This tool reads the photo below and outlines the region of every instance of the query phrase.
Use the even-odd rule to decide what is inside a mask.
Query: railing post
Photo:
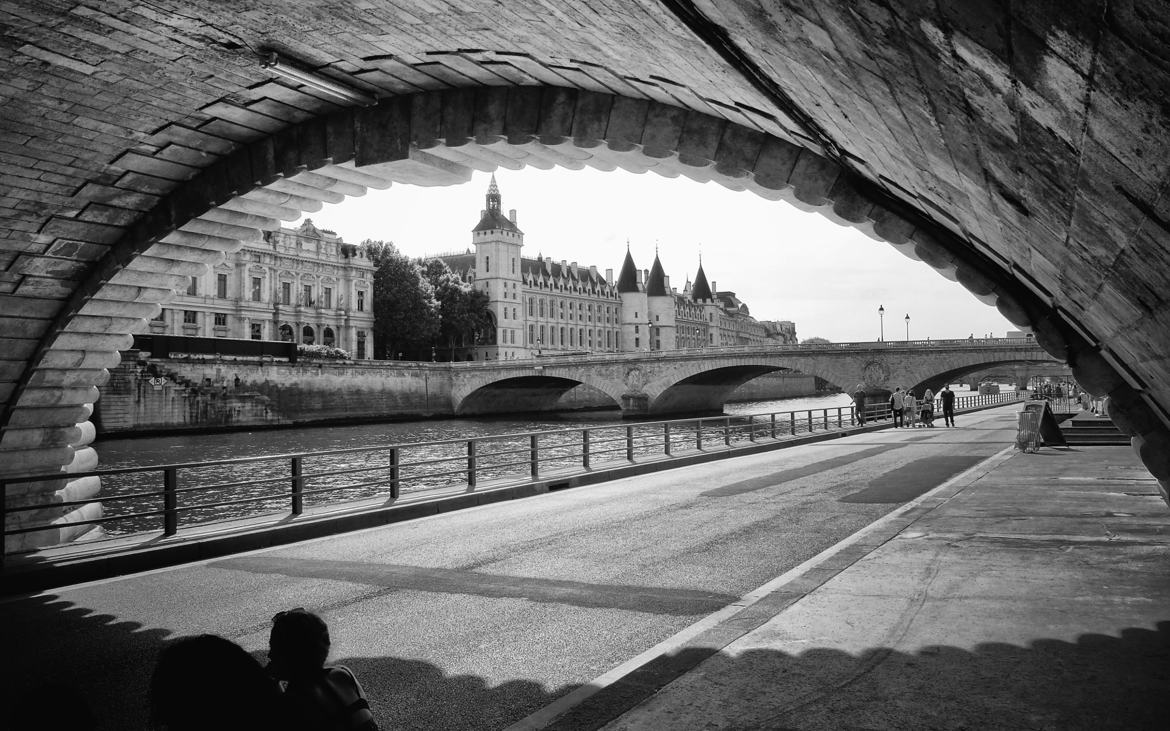
[[[704,420],[700,419],[696,421],[696,449],[701,451],[703,447],[702,426]]]
[[[664,422],[664,454],[667,456],[671,456],[671,435],[669,422]]]
[[[164,469],[164,536],[172,536],[177,533],[178,525],[177,502],[177,469],[172,467]]]
[[[807,410],[807,417],[808,429],[809,433],[812,433],[814,429],[813,423],[812,410]]]
[[[587,429],[582,429],[582,450],[583,468],[587,470],[590,469],[590,431]]]
[[[475,488],[476,484],[476,468],[477,464],[476,449],[477,442],[474,438],[467,441],[467,482],[469,490]]]
[[[843,420],[842,407],[837,407],[837,428],[841,428],[843,425]]]
[[[823,422],[824,430],[829,430],[829,424],[828,409],[823,409]]]
[[[629,462],[634,462],[634,451],[633,428],[632,426],[626,426],[626,457]]]
[[[776,416],[775,412],[770,414],[770,435],[773,440],[777,439],[776,438]]]
[[[788,412],[789,418],[790,434],[795,437],[796,431],[795,412]]]
[[[397,447],[392,447],[390,451],[390,494],[392,500],[398,500],[400,493],[400,449]]]
[[[291,474],[291,512],[295,515],[299,515],[303,513],[303,485],[304,481],[303,474],[303,457],[294,455],[291,459],[290,476]]]
[[[530,474],[533,479],[538,478],[539,474],[539,446],[537,434],[530,434]]]
[[[749,414],[748,417],[748,425],[749,441],[754,443],[756,440],[755,436],[754,423],[754,416]]]
[[[731,444],[730,421],[730,417],[724,417],[724,438],[725,446],[730,446]]]

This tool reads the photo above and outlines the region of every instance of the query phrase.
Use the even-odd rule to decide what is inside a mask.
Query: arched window
[[[282,324],[279,329],[279,339],[283,342],[291,342],[294,340],[292,328],[287,324]]]
[[[335,342],[335,334],[331,327],[327,327],[323,330],[322,341],[325,346],[334,346]]]
[[[303,327],[302,334],[302,343],[309,345],[314,344],[315,340],[315,334],[313,328],[307,325]]]

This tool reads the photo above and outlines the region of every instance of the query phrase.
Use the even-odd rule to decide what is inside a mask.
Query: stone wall
[[[218,359],[137,359],[137,353],[130,351],[102,389],[96,413],[99,434],[184,430],[214,430],[256,426],[275,426],[321,422],[399,418],[423,418],[450,414],[450,384],[447,376],[422,365],[369,364],[352,362],[304,361],[297,363]]]
[[[741,401],[769,400],[774,399],[808,396],[817,394],[816,380],[814,376],[797,373],[775,372],[757,377],[745,383],[735,390],[728,400],[732,402]]]

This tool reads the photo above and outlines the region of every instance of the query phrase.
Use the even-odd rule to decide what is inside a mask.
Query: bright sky
[[[688,278],[693,280],[701,255],[707,278],[721,290],[733,290],[758,320],[794,320],[800,340],[817,336],[836,342],[877,340],[879,333],[878,305],[885,306],[885,335],[888,340],[905,339],[907,313],[911,339],[1000,336],[1015,328],[993,308],[980,302],[959,285],[944,278],[927,265],[907,258],[889,245],[782,202],[768,201],[748,192],[732,192],[715,183],[700,184],[685,178],[668,179],[652,173],[549,170],[497,171],[503,210],[517,209],[519,228],[525,233],[525,257],[543,256],[619,272],[628,240],[636,266],[649,270],[657,247],[671,285],[681,291]],[[478,172],[468,185],[434,188],[398,185],[309,214],[316,225],[336,232],[349,244],[369,238],[390,241],[412,257],[468,249],[473,228],[477,223],[491,175]]]

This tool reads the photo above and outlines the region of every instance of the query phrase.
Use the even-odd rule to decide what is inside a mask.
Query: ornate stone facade
[[[730,291],[713,291],[700,264],[694,285],[687,283],[681,292],[671,287],[657,254],[651,270],[638,270],[628,250],[617,280],[609,268],[602,277],[597,267],[543,257],[523,257],[524,235],[517,225],[515,208],[504,217],[500,192],[493,175],[486,197],[486,205],[471,238],[475,251],[438,257],[489,296],[489,307],[496,326],[495,338],[461,354],[475,360],[504,360],[555,354],[597,352],[628,352],[708,348],[796,341],[795,326],[792,322],[759,322],[750,315],[747,306]]]
[[[340,347],[358,359],[367,359],[372,352],[373,309],[372,304],[373,265],[358,246],[344,243],[335,233],[317,228],[308,218],[299,228],[265,232],[261,241],[251,242],[203,275],[191,277],[186,292],[175,297],[149,325],[149,333],[211,337],[291,341]]]

